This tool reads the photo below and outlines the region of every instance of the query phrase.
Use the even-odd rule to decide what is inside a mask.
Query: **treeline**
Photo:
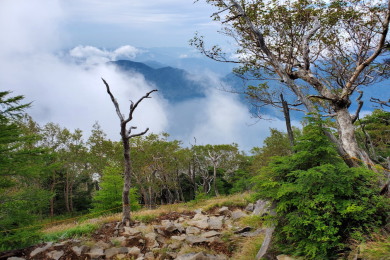
[[[120,212],[122,204],[123,174],[123,150],[121,142],[109,140],[97,122],[85,140],[81,129],[71,130],[54,123],[39,126],[25,111],[29,104],[24,105],[22,96],[12,97],[9,91],[0,92],[0,251],[24,246],[33,243],[38,237],[37,228],[22,229],[29,226],[59,217],[111,210],[111,212]],[[294,192],[287,194],[284,187],[293,187],[295,182],[300,179],[288,173],[300,170],[308,170],[318,166],[320,171],[337,179],[337,174],[326,173],[321,164],[334,162],[338,168],[345,167],[341,161],[335,159],[334,147],[324,140],[316,142],[321,137],[318,133],[321,124],[331,126],[331,122],[316,123],[315,132],[294,128],[297,146],[291,147],[287,134],[273,129],[261,148],[253,148],[250,155],[241,152],[236,144],[216,145],[194,145],[185,148],[178,140],[169,140],[169,134],[140,136],[131,139],[132,179],[131,201],[133,210],[141,206],[153,208],[157,205],[188,201],[209,196],[254,190],[258,192],[259,198],[278,201],[285,200],[287,204],[297,196],[310,198],[306,192],[314,193],[298,185]],[[357,122],[357,133],[361,147],[365,148],[378,164],[387,165],[390,154],[389,143],[390,113],[382,110],[377,110]],[[360,185],[372,187],[372,175],[366,174]],[[288,223],[288,219],[280,217],[280,223]],[[289,208],[282,208],[286,216],[290,213]],[[312,152],[320,149],[321,155],[317,155]],[[312,130],[314,125],[307,121],[309,125]],[[290,195],[284,199],[282,193]],[[359,207],[355,215],[361,214]],[[275,156],[285,158],[277,160]],[[340,194],[344,199],[348,195]],[[322,254],[328,253],[328,247]],[[359,199],[353,196],[355,202]],[[368,193],[373,194],[371,189]]]

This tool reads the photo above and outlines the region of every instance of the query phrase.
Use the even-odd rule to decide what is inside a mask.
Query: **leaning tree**
[[[122,221],[122,225],[130,226],[131,221],[130,210],[130,202],[129,193],[131,186],[131,175],[132,167],[130,155],[130,145],[129,140],[134,137],[138,136],[142,136],[148,132],[149,128],[142,132],[134,134],[132,134],[132,130],[136,129],[138,127],[132,126],[128,127],[127,125],[133,118],[133,114],[138,106],[144,99],[149,98],[151,93],[158,90],[152,90],[148,92],[135,103],[131,101],[129,112],[128,116],[126,117],[121,113],[118,102],[113,95],[107,82],[103,79],[102,79],[106,87],[107,92],[109,95],[113,104],[115,105],[116,112],[120,120],[120,132],[123,148],[124,163],[125,167],[124,172],[124,183],[122,197],[123,216]]]
[[[390,17],[390,1],[342,0],[240,0],[206,0],[206,2],[217,7],[219,12],[212,14],[213,19],[222,23],[223,32],[237,41],[237,59],[229,59],[218,46],[206,49],[203,37],[196,35],[191,42],[205,55],[217,61],[241,63],[241,67],[236,71],[245,76],[249,75],[262,80],[277,80],[282,91],[288,91],[303,107],[305,112],[318,114],[334,118],[338,132],[337,137],[329,131],[325,133],[336,145],[339,153],[350,166],[358,166],[356,158],[371,166],[372,161],[364,150],[360,149],[356,140],[354,125],[362,106],[361,95],[358,95],[356,106],[351,106],[356,92],[361,91],[362,87],[372,85],[382,79],[388,67],[379,57],[385,53]],[[254,87],[246,91],[263,102],[281,107],[281,102],[276,99],[280,97],[270,92],[275,89],[262,86]],[[353,114],[349,113],[352,107],[355,110]]]

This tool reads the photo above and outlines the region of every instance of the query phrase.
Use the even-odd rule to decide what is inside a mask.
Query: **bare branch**
[[[152,90],[147,93],[136,102],[135,104],[131,101],[129,116],[125,121],[126,123],[132,120],[133,118],[133,114],[136,108],[137,108],[141,101],[145,99],[146,98],[150,98],[149,95],[154,92],[156,92],[159,90],[155,89],[153,90]]]
[[[144,135],[145,134],[149,131],[149,128],[146,129],[146,130],[140,133],[131,135],[128,137],[131,138]]]
[[[379,100],[381,99],[371,97],[370,100],[370,101],[378,104],[383,108],[383,106],[385,106],[390,107],[390,99],[386,101],[384,100]]]
[[[309,45],[309,41],[312,36],[320,29],[321,25],[319,20],[318,17],[315,17],[314,23],[314,27],[303,37],[303,50],[304,68],[305,70],[309,70],[310,68],[310,62],[309,51],[310,53]]]
[[[117,101],[113,95],[110,90],[110,88],[107,82],[102,78],[102,80],[106,87],[107,92],[109,95],[115,107],[116,111],[117,114],[121,122],[125,121],[124,120],[123,116],[120,111],[119,105]]]
[[[383,23],[383,29],[381,33],[381,37],[374,53],[369,57],[361,64],[357,67],[348,81],[343,90],[342,96],[341,97],[342,99],[351,94],[356,87],[355,82],[360,75],[362,71],[376,59],[382,52],[384,48],[386,39],[388,33],[390,20],[390,1],[388,1],[388,4],[386,17]]]
[[[358,105],[358,107],[355,114],[352,118],[352,123],[353,123],[359,118],[359,114],[363,105],[364,102],[361,99],[363,95],[363,91],[358,91],[360,95],[359,95],[357,99]]]

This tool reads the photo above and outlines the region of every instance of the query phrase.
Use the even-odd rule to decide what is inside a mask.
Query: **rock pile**
[[[56,244],[51,242],[41,245],[22,257],[18,256],[8,257],[8,260],[45,259],[53,259],[57,260],[68,259],[134,259],[141,260],[164,259],[195,260],[222,260],[230,258],[229,251],[222,239],[223,236],[228,232],[234,236],[246,236],[244,237],[256,236],[262,232],[262,229],[254,230],[249,227],[236,227],[234,221],[248,215],[251,212],[240,210],[231,211],[228,207],[222,207],[213,211],[213,214],[206,214],[200,210],[196,210],[195,213],[175,213],[174,217],[167,215],[167,218],[150,225],[138,222],[131,227],[126,227],[115,230],[115,223],[109,223],[102,226],[111,232],[100,235],[91,240],[66,240]],[[195,246],[206,250],[200,252],[191,252],[191,248]],[[212,254],[206,252],[212,252],[206,249],[211,249],[219,254]],[[246,208],[253,211],[254,206]]]

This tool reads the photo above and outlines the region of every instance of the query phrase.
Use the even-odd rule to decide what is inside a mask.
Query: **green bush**
[[[364,236],[383,223],[388,209],[388,201],[379,195],[376,172],[361,168],[349,168],[338,156],[334,148],[322,133],[321,122],[311,122],[304,130],[304,134],[295,147],[296,153],[290,156],[274,158],[268,167],[263,168],[256,180],[259,198],[276,201],[276,249],[284,253],[303,256],[313,259],[327,259],[336,256],[340,251],[344,250],[349,239],[363,240]]]
[[[121,167],[117,166],[108,166],[103,170],[103,175],[99,184],[100,188],[93,197],[93,207],[92,212],[95,213],[103,212],[109,210],[112,212],[120,212],[122,209],[122,194],[124,179],[123,181],[122,171]],[[132,211],[139,210],[141,207],[138,201],[140,197],[136,188],[131,188],[129,196],[130,198],[130,206]]]

